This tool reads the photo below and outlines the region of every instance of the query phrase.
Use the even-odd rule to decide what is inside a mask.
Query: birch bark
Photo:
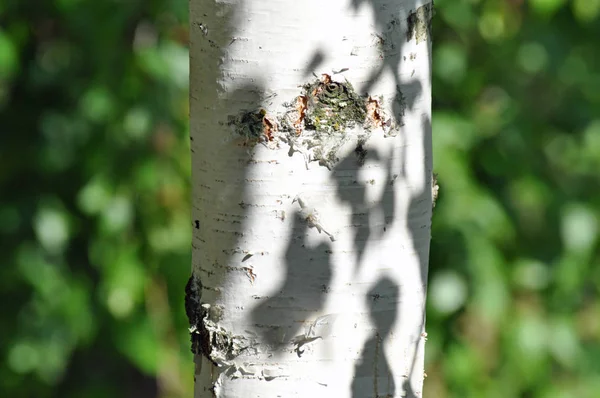
[[[186,289],[186,302],[196,366],[195,397],[237,398],[272,397],[391,397],[422,396],[425,299],[432,201],[430,50],[429,25],[433,6],[426,0],[190,0],[190,119],[193,174],[193,275]]]

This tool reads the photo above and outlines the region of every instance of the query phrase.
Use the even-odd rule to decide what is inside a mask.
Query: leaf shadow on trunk
[[[336,194],[339,201],[348,205],[352,208],[351,221],[353,228],[353,248],[355,252],[355,273],[360,272],[363,256],[368,242],[380,240],[385,234],[389,225],[395,218],[395,190],[393,186],[398,174],[394,172],[392,164],[393,160],[391,156],[385,156],[375,149],[371,149],[362,144],[355,151],[356,156],[348,156],[340,161],[334,169],[332,174],[336,182]],[[361,166],[357,167],[357,163],[361,164],[368,163],[385,163],[386,177],[382,180],[386,183],[380,200],[368,204],[366,198],[368,181],[360,181]],[[379,217],[380,225],[371,222]]]
[[[411,197],[409,204],[407,218],[407,227],[414,247],[419,256],[420,274],[420,282],[425,295],[428,274],[429,250],[418,250],[419,242],[424,242],[429,248],[431,233],[430,225],[425,225],[418,223],[422,215],[418,213],[423,207],[422,205],[423,201],[432,204],[432,189],[430,189],[432,182],[432,164],[427,164],[427,167],[423,168],[425,175],[421,176],[426,183],[424,189]],[[422,394],[417,395],[410,383],[412,374],[416,363],[418,350],[418,344],[422,344],[423,339],[418,339],[415,345],[415,354],[413,358],[408,377],[403,384],[403,390],[408,398],[416,398]],[[431,134],[425,133],[422,142],[424,153],[431,153]],[[423,115],[422,122],[422,128],[424,132],[431,132],[431,121],[429,117]],[[419,336],[425,325],[425,313],[416,332]],[[426,209],[429,214],[429,219],[431,219],[432,208]],[[423,303],[425,303],[425,297],[423,297]]]
[[[225,55],[223,49],[228,46],[243,17],[238,8],[227,5],[214,6],[212,2],[190,2],[190,13],[195,5],[195,12],[190,32],[191,46],[199,46],[190,58],[190,71],[198,71],[190,76],[190,123],[192,162],[192,174],[195,181],[192,194],[192,224],[194,231],[192,242],[193,254],[192,262],[193,274],[186,288],[186,310],[192,330],[202,330],[203,313],[201,305],[207,303],[213,305],[220,299],[220,289],[228,275],[226,268],[234,256],[240,256],[235,250],[247,226],[248,206],[243,202],[248,198],[246,181],[252,156],[249,146],[227,144],[215,149],[214,144],[224,137],[214,135],[217,131],[224,136],[232,133],[235,127],[228,124],[228,120],[249,112],[255,112],[267,96],[265,83],[259,78],[248,79],[234,90],[225,93],[219,83],[222,79],[222,60]],[[210,370],[215,364],[206,352],[211,342],[201,333],[191,333],[195,367],[194,380],[197,394],[212,394],[214,386]],[[224,250],[218,251],[209,249],[216,240]]]
[[[334,169],[332,175],[336,183],[336,195],[340,201],[349,205],[352,210],[351,222],[354,227],[353,248],[356,254],[356,267],[354,271],[358,274],[367,244],[383,238],[387,227],[397,216],[395,182],[397,178],[406,179],[406,146],[402,145],[386,153],[382,151],[357,147],[355,153],[341,159]],[[278,346],[293,342],[306,319],[321,309],[326,299],[327,285],[311,286],[310,281],[315,277],[314,273],[326,273],[322,280],[332,280],[332,270],[329,257],[322,254],[328,251],[328,245],[323,243],[323,247],[307,248],[303,237],[308,231],[303,220],[296,213],[292,234],[285,258],[286,278],[276,294],[257,306],[252,313],[253,320],[262,327],[262,335],[267,343]],[[402,55],[402,48],[411,36],[410,15],[414,15],[417,5],[415,0],[399,2],[388,0],[352,0],[351,7],[355,9],[364,5],[372,7],[375,25],[383,40],[381,61],[360,89],[361,94],[367,94],[386,71],[392,74],[397,89],[391,109],[397,122],[402,127],[405,109],[413,109],[423,93],[423,86],[419,80],[400,78],[400,63],[406,60]],[[373,374],[373,363],[380,375],[389,373],[390,364],[396,357],[385,350],[385,342],[398,314],[397,303],[401,298],[398,283],[387,277],[380,280],[369,294],[371,311],[371,318],[375,331],[364,344],[361,356],[355,368],[355,378],[366,373]],[[423,169],[424,189],[409,198],[408,211],[405,218],[413,247],[405,250],[417,249],[419,244],[429,240],[429,227],[423,224],[423,201],[431,202],[431,159],[427,158],[428,164]],[[356,165],[357,160],[360,164],[369,161],[384,164],[386,186],[380,199],[374,203],[366,204],[366,182],[359,182],[360,167]],[[306,76],[316,72],[327,56],[320,49],[316,49],[304,72]],[[419,254],[420,284],[425,289],[427,274],[428,250],[416,250]],[[432,126],[428,117],[421,121],[425,139],[420,150],[424,153],[431,153],[430,130]],[[416,397],[416,393],[410,384],[411,376],[417,358],[415,354],[409,367],[410,373],[402,386],[405,396]],[[386,393],[375,397],[395,397],[398,388],[393,380],[388,378],[387,384],[374,389]],[[353,396],[357,398],[365,397],[354,379],[352,386]],[[420,335],[424,325],[424,317],[414,334]],[[406,142],[405,130],[401,129],[398,138]],[[394,166],[394,158],[400,157],[400,166]],[[419,347],[420,338],[415,344],[415,353]],[[271,325],[276,320],[280,326],[275,328]],[[379,226],[370,221],[380,220]],[[374,375],[376,384],[381,381]],[[381,299],[373,300],[378,294]]]
[[[304,325],[303,321],[322,309],[328,293],[328,282],[333,278],[329,243],[321,243],[314,247],[307,245],[306,237],[310,228],[297,212],[293,217],[289,241],[284,260],[285,276],[283,282],[274,295],[261,302],[251,312],[252,322],[258,326],[261,336],[267,344],[278,347],[293,342]],[[402,163],[398,170],[393,170],[393,162],[383,153],[371,149],[366,158],[376,162],[384,163],[389,183],[377,205],[367,206],[365,198],[366,186],[356,183],[355,195],[341,194],[342,178],[357,178],[358,169],[350,163],[357,161],[354,153],[340,161],[333,174],[338,186],[338,199],[352,207],[356,223],[354,243],[357,253],[356,264],[360,264],[367,242],[383,236],[386,230],[372,230],[368,220],[378,214],[383,216],[384,225],[397,217],[395,190],[392,186],[395,176],[406,177],[406,153],[392,154],[400,157]],[[377,374],[389,373],[392,354],[385,351],[385,342],[397,317],[403,321],[396,307],[401,298],[399,285],[390,278],[382,278],[369,293],[371,321],[376,330],[364,344],[361,356],[356,365],[352,391],[355,398],[364,398],[357,384],[357,377],[365,372],[373,372],[370,364],[377,360]],[[363,93],[367,93],[387,68],[393,73],[397,90],[393,105],[394,117],[401,124],[406,106],[411,109],[422,93],[422,85],[416,80],[406,82],[401,80],[399,70],[401,49],[396,47],[384,47],[382,61],[361,89]],[[375,24],[379,31],[389,35],[405,34],[408,27],[405,17],[401,23],[391,6],[414,11],[415,0],[405,1],[399,5],[392,0],[353,0],[355,8],[367,2],[374,10]],[[224,202],[213,204],[214,209],[234,209],[246,196],[243,182],[248,167],[230,167],[226,179],[227,183],[240,189]],[[423,200],[431,200],[431,190],[426,188],[411,198],[406,221],[414,245],[430,231],[410,221],[417,209],[422,209]],[[207,284],[204,292],[207,296],[215,296],[211,286],[222,286],[209,265],[206,270],[199,264],[200,275]],[[265,88],[260,84],[255,87],[244,87],[239,94],[248,96],[248,104],[260,104]],[[375,395],[381,397],[394,397],[398,388],[393,379],[380,389],[388,395]],[[224,247],[236,247],[235,232],[241,232],[244,227],[243,222],[235,227],[225,238],[232,241]],[[420,252],[421,284],[426,280],[427,252]],[[325,55],[316,50],[310,68],[317,68]],[[417,397],[409,383],[410,375],[403,387],[408,397]],[[228,264],[230,253],[224,253],[214,260],[220,264]],[[431,164],[424,171],[424,181],[430,181]],[[246,212],[241,205],[236,216],[243,218]],[[423,128],[430,129],[430,119],[423,120]],[[423,150],[431,146],[431,141],[425,141]],[[318,285],[311,285],[311,281],[320,280]],[[301,355],[300,346],[296,352]],[[410,368],[414,367],[416,356]],[[233,94],[232,98],[237,98],[238,94]],[[207,302],[215,302],[212,297]]]
[[[283,266],[285,278],[282,285],[276,289],[276,294],[263,301],[252,310],[252,319],[267,344],[278,348],[293,341],[300,343],[304,341],[303,335],[298,335],[300,329],[304,329],[303,321],[310,318],[312,314],[320,311],[326,299],[329,284],[332,278],[331,247],[329,243],[321,243],[314,247],[309,246],[306,239],[310,229],[306,222],[297,211],[293,216],[293,224],[291,229]],[[297,346],[299,356],[301,352]]]
[[[351,7],[356,9],[366,4],[372,7],[374,18],[374,23],[381,35],[382,53],[382,62],[373,72],[368,80],[360,89],[361,93],[368,93],[381,76],[387,69],[393,75],[396,85],[396,95],[392,106],[394,116],[399,125],[403,126],[403,118],[406,107],[412,110],[423,93],[421,82],[415,79],[407,81],[400,77],[400,64],[407,61],[402,55],[402,44],[415,37],[415,22],[417,6],[417,0],[396,1],[382,0],[352,0]],[[411,195],[405,219],[413,247],[419,255],[420,283],[425,293],[426,287],[429,250],[418,250],[421,243],[429,245],[430,229],[428,225],[422,223],[423,216],[428,214],[422,214],[423,202],[432,203],[431,181],[433,169],[431,157],[427,157],[421,180],[425,182],[423,190]],[[356,369],[355,378],[363,371],[362,366],[367,366],[370,360],[368,356],[378,352],[382,343],[385,343],[386,327],[390,328],[393,322],[375,318],[384,316],[381,312],[377,315],[371,314],[377,329],[376,335],[366,342],[359,365]],[[385,220],[396,218],[395,205],[395,189],[387,186],[378,206],[383,212]],[[409,368],[409,373],[402,386],[402,396],[417,398],[417,395],[410,383],[417,358],[418,344],[423,340],[419,338],[415,344],[415,353]],[[431,119],[423,115],[421,128],[423,132],[422,153],[431,153]],[[400,170],[392,170],[390,161],[388,167],[388,178],[392,185],[396,175],[406,179],[406,146],[402,146]],[[355,239],[370,238],[371,233],[365,231],[363,226],[358,228]],[[377,388],[374,397],[395,397],[395,386],[390,386],[386,395],[379,395]],[[374,289],[378,290],[394,283],[390,280],[381,280]],[[365,397],[355,389],[356,379],[353,383],[353,397],[358,398]],[[425,323],[424,315],[415,335],[420,335]],[[354,197],[349,203],[357,209],[362,206]],[[404,142],[408,141],[405,129],[401,129],[400,135]],[[364,243],[356,242],[359,249],[365,247]],[[397,312],[393,310],[389,315],[395,318]],[[428,36],[430,34],[430,23],[426,27]],[[431,209],[424,210],[431,216]],[[359,251],[358,260],[363,255]],[[402,36],[398,41],[398,34]]]
[[[246,179],[249,169],[247,165],[252,157],[245,147],[238,147],[227,154],[232,158],[240,162],[241,166],[229,167],[213,166],[210,162],[199,159],[194,159],[194,173],[209,175],[202,178],[206,184],[195,188],[193,195],[197,203],[192,210],[195,231],[192,243],[192,247],[197,254],[193,258],[193,271],[200,287],[200,293],[191,305],[197,312],[188,313],[192,327],[201,325],[204,316],[199,305],[207,303],[213,304],[219,300],[221,287],[228,276],[228,272],[224,270],[234,256],[239,256],[235,249],[239,244],[240,238],[247,227],[245,221],[248,217],[247,205],[244,201],[248,198]],[[263,95],[265,89],[260,85],[244,85],[231,93],[231,98],[236,98],[239,102],[248,104],[248,111],[252,111]],[[201,366],[214,366],[201,347],[209,343],[206,338],[192,333],[192,351],[196,354],[194,360],[196,364],[195,378],[201,375]],[[201,388],[208,392],[212,391],[213,383],[210,377],[195,386]],[[221,251],[206,250],[217,238],[221,247],[228,248]],[[204,126],[207,131],[220,128]],[[220,112],[218,106],[214,112]],[[211,179],[211,173],[215,173]],[[209,375],[208,371],[203,375]]]
[[[385,352],[384,347],[385,341],[389,336],[393,325],[400,316],[399,311],[400,289],[396,283],[388,277],[383,277],[377,283],[368,293],[366,297],[367,305],[369,309],[370,321],[374,328],[373,332],[365,343],[359,360],[356,364],[352,387],[352,397],[359,398],[370,396],[379,397],[396,397],[396,386],[390,368],[390,361],[394,359],[390,354]],[[364,383],[358,382],[361,378],[370,380]]]

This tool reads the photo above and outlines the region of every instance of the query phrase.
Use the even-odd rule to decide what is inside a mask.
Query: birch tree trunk
[[[429,0],[190,0],[191,46],[191,140],[193,171],[193,274],[186,288],[186,302],[196,366],[195,396],[237,398],[270,397],[422,397],[425,299],[432,204],[430,50],[429,25],[433,7]]]

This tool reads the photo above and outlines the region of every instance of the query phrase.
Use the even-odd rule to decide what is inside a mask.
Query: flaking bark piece
[[[300,135],[304,127],[304,119],[305,119],[308,106],[308,97],[305,95],[299,95],[296,100],[296,109],[297,115],[296,119],[293,123],[295,130],[297,136]]]
[[[233,127],[235,133],[243,138],[244,138],[244,145],[253,145],[260,142],[269,141],[273,141],[277,130],[277,123],[275,122],[275,118],[268,116],[266,110],[261,108],[257,111],[245,111],[237,116],[229,116],[228,125]]]
[[[268,141],[273,141],[274,137],[274,133],[276,132],[277,128],[277,124],[273,121],[265,114],[262,119],[263,125],[263,132],[264,136],[267,140]]]
[[[382,127],[383,123],[380,108],[379,101],[369,96],[366,103],[367,117],[367,123],[376,128]]]

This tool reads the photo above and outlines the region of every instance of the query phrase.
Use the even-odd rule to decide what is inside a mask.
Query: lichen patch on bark
[[[365,121],[366,115],[366,101],[357,94],[352,86],[349,82],[336,82],[332,80],[330,75],[324,73],[319,80],[309,83],[304,86],[304,94],[308,99],[308,105],[305,121],[305,129],[314,130],[319,133],[331,133],[350,128]]]
[[[272,117],[268,116],[266,110],[262,108],[256,111],[245,111],[237,116],[229,116],[228,121],[228,125],[233,127],[234,131],[244,139],[243,144],[246,145],[254,145],[257,143],[267,141],[273,141],[275,133],[277,129],[277,124]]]
[[[339,161],[339,151],[347,143],[356,146],[359,142],[363,145],[375,129],[382,129],[385,136],[393,136],[395,131],[402,125],[386,114],[383,108],[383,98],[366,95],[359,95],[349,81],[337,81],[327,74],[322,74],[320,78],[316,78],[302,86],[302,92],[291,101],[283,104],[284,110],[282,114],[276,116],[263,109],[244,111],[238,115],[229,116],[228,125],[232,126],[236,135],[243,138],[243,145],[253,146],[261,142],[271,149],[279,147],[282,142],[290,147],[290,156],[297,151],[304,156],[306,165],[314,161],[330,169]]]
[[[331,170],[339,160],[339,151],[347,143],[366,142],[374,129],[394,125],[389,117],[386,122],[386,117],[380,106],[381,100],[375,100],[371,97],[359,95],[349,81],[335,81],[329,74],[323,74],[318,78],[302,86],[302,94],[291,103],[287,104],[288,111],[280,118],[281,134],[281,139],[290,145],[290,153],[299,152],[303,154],[307,163],[315,161]]]
[[[422,6],[417,9],[417,10],[410,13],[407,20],[408,25],[407,38],[407,42],[414,38],[418,44],[423,41],[427,41],[431,31],[431,20],[433,16],[434,10],[433,2]]]

